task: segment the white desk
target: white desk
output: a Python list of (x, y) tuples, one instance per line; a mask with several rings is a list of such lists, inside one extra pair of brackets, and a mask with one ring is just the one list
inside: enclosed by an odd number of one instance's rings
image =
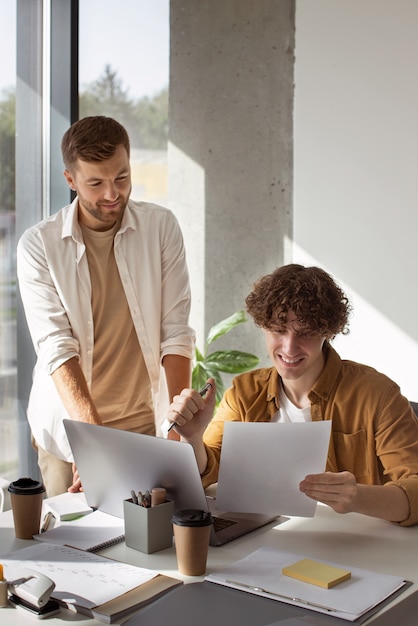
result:
[[(399, 575), (412, 582), (412, 586), (399, 596), (394, 602), (401, 602), (405, 597), (418, 590), (418, 526), (406, 528), (396, 526), (383, 521), (356, 514), (338, 515), (326, 507), (319, 505), (314, 518), (281, 518), (278, 523), (269, 525), (221, 547), (209, 547), (207, 574), (236, 561), (261, 546), (265, 546), (297, 553), (307, 557), (333, 561), (348, 567), (358, 567), (388, 574)], [(132, 549), (121, 543), (105, 550), (102, 554), (127, 563), (153, 569), (188, 582), (195, 582), (205, 577), (185, 577), (178, 573), (174, 548), (148, 555)], [(0, 515), (0, 554), (29, 545), (31, 541), (17, 540), (14, 536), (12, 513), (8, 511)], [(12, 608), (0, 609), (0, 621), (2, 626), (19, 626), (34, 625), (34, 618)], [(62, 625), (64, 621), (83, 622), (83, 626), (96, 626), (102, 622), (65, 612), (61, 615), (48, 619), (47, 623), (53, 626)], [(393, 603), (363, 624), (379, 626), (379, 616), (389, 609)], [(418, 599), (413, 614), (418, 615)], [(348, 622), (341, 621), (342, 626)]]

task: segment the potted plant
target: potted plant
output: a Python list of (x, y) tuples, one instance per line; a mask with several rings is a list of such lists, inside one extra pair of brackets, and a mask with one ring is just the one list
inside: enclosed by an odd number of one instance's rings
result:
[(231, 331), (236, 326), (248, 320), (244, 311), (241, 310), (216, 324), (210, 329), (205, 342), (204, 348), (202, 353), (196, 345), (195, 352), (195, 361), (192, 373), (192, 388), (199, 390), (206, 382), (209, 377), (215, 378), (216, 386), (216, 404), (219, 404), (224, 392), (225, 388), (220, 372), (231, 374), (238, 374), (252, 369), (258, 365), (260, 359), (255, 355), (237, 350), (221, 350), (208, 353), (210, 345), (220, 337)]

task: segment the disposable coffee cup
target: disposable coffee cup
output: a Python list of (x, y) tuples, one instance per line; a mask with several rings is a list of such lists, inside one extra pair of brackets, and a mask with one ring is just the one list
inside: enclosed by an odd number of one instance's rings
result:
[(191, 576), (203, 575), (205, 573), (212, 520), (211, 514), (207, 511), (191, 509), (177, 511), (172, 518), (178, 569), (180, 573)]
[(44, 498), (45, 488), (41, 482), (28, 478), (21, 478), (9, 484), (8, 490), (10, 493), (11, 504), (13, 513), (15, 532), (16, 538), (25, 539), (32, 539), (33, 535), (39, 533), (40, 527), (43, 498)]

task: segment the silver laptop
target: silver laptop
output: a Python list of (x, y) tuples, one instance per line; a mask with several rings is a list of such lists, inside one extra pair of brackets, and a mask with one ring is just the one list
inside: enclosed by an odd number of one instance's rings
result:
[(193, 449), (190, 444), (147, 435), (128, 432), (103, 426), (99, 426), (72, 420), (64, 420), (64, 424), (86, 497), (89, 506), (118, 517), (123, 518), (123, 501), (131, 497), (131, 490), (140, 491), (150, 490), (154, 487), (164, 487), (167, 491), (167, 497), (174, 502), (175, 510), (194, 508), (211, 511), (214, 517), (214, 521), (210, 543), (214, 546), (221, 545), (239, 537), (275, 519), (278, 515), (248, 514), (215, 511), (213, 499), (205, 496)]

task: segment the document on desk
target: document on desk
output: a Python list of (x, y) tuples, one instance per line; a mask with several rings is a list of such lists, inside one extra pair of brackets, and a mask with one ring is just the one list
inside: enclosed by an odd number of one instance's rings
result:
[(352, 567), (348, 568), (342, 564), (323, 562), (336, 567), (343, 567), (351, 571), (351, 578), (334, 587), (327, 589), (294, 579), (282, 574), (282, 569), (304, 558), (304, 555), (266, 548), (260, 548), (231, 566), (207, 576), (205, 580), (305, 608), (353, 622), (369, 611), (406, 585), (406, 581), (400, 577), (388, 575)]
[(56, 584), (52, 597), (68, 608), (95, 617), (100, 620), (110, 623), (145, 604), (175, 586), (181, 585), (182, 581), (160, 574), (156, 571), (130, 565), (87, 552), (56, 544), (39, 543), (13, 552), (1, 557), (6, 578), (12, 580), (19, 577), (19, 571), (25, 568), (35, 570), (51, 578)]

